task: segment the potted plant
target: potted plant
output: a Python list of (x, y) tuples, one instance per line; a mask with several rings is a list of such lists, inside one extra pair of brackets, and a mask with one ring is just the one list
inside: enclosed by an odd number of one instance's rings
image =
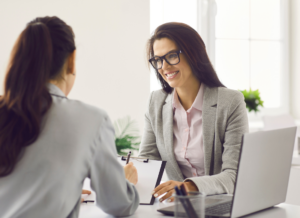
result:
[(118, 120), (114, 122), (115, 134), (115, 141), (117, 152), (120, 155), (126, 155), (128, 150), (138, 150), (139, 148), (140, 142), (139, 129), (138, 129), (136, 121), (132, 120), (129, 115), (125, 117)]
[(255, 113), (259, 111), (258, 107), (260, 106), (263, 107), (263, 101), (261, 100), (259, 90), (254, 90), (254, 91), (250, 89), (249, 91), (245, 90), (241, 91), (244, 96), (245, 100), (246, 106), (249, 112), (254, 111)]

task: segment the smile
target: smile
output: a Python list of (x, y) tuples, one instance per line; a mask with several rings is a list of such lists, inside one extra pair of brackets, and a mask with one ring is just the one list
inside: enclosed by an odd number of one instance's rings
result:
[(177, 74), (178, 74), (179, 71), (176, 71), (176, 72), (165, 74), (167, 78), (172, 77)]

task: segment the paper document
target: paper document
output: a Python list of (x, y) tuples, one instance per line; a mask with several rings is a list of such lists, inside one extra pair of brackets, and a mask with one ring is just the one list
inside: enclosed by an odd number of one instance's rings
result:
[[(148, 160), (147, 162), (143, 162), (147, 159), (139, 159), (132, 157), (134, 158), (130, 158), (130, 162), (134, 162), (133, 163), (137, 170), (138, 174), (138, 182), (135, 186), (139, 194), (140, 200), (140, 205), (153, 205), (155, 199), (151, 194), (155, 187), (157, 187), (160, 183), (162, 178), (166, 163), (166, 161)], [(90, 195), (82, 195), (83, 200), (95, 200), (96, 202), (96, 195), (94, 191), (93, 192), (91, 189), (90, 184), (90, 179), (86, 178), (84, 182), (83, 189), (91, 190), (93, 193)], [(126, 160), (121, 160), (121, 157), (117, 157), (117, 159), (123, 168), (125, 166), (126, 162)]]
[[(166, 161), (150, 160), (149, 159), (147, 163), (143, 161), (147, 159), (130, 158), (130, 162), (134, 162), (133, 163), (137, 170), (138, 174), (138, 182), (135, 186), (139, 194), (140, 200), (140, 204), (143, 205), (151, 205), (153, 204), (155, 199), (151, 194), (155, 187), (159, 185), (163, 174), (166, 163)], [(122, 166), (125, 166), (126, 162), (126, 160), (121, 160), (121, 157), (118, 157), (118, 161), (120, 162)]]

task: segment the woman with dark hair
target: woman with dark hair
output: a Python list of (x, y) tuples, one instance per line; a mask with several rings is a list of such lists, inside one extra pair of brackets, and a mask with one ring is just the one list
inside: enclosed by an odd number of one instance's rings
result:
[(29, 23), (20, 35), (13, 49), (5, 80), (4, 93), (0, 100), (0, 217), (5, 218), (15, 217), (30, 218), (34, 217), (53, 218), (77, 217), (81, 200), (81, 191), (84, 179), (88, 176), (91, 180), (91, 186), (97, 195), (97, 205), (107, 213), (118, 216), (124, 216), (132, 214), (140, 204), (138, 194), (133, 184), (137, 184), (137, 170), (131, 163), (122, 168), (116, 159), (117, 154), (114, 139), (114, 131), (110, 120), (106, 112), (78, 101), (71, 100), (66, 97), (72, 89), (76, 77), (75, 70), (75, 57), (76, 51), (73, 31), (65, 22), (56, 17), (45, 17), (35, 19)]
[(156, 75), (162, 86), (162, 90), (151, 92), (148, 109), (145, 115), (145, 127), (140, 149), (140, 156), (167, 161), (166, 172), (170, 180), (160, 185), (153, 190), (154, 198), (166, 193), (160, 200), (174, 201), (171, 196), (174, 192), (174, 187), (183, 184), (190, 191), (199, 191), (210, 195), (212, 194), (233, 193), (240, 148), (243, 134), (248, 132), (248, 119), (243, 95), (238, 91), (227, 89), (220, 81), (207, 55), (204, 42), (196, 31), (186, 24), (173, 22), (164, 24), (158, 27), (149, 41), (147, 53), (151, 64), (156, 71)]

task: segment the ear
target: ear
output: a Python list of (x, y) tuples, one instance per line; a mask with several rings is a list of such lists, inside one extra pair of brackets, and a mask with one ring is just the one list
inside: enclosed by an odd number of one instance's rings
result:
[(74, 50), (69, 56), (67, 61), (68, 63), (67, 74), (75, 74), (75, 64), (76, 54), (76, 50)]

